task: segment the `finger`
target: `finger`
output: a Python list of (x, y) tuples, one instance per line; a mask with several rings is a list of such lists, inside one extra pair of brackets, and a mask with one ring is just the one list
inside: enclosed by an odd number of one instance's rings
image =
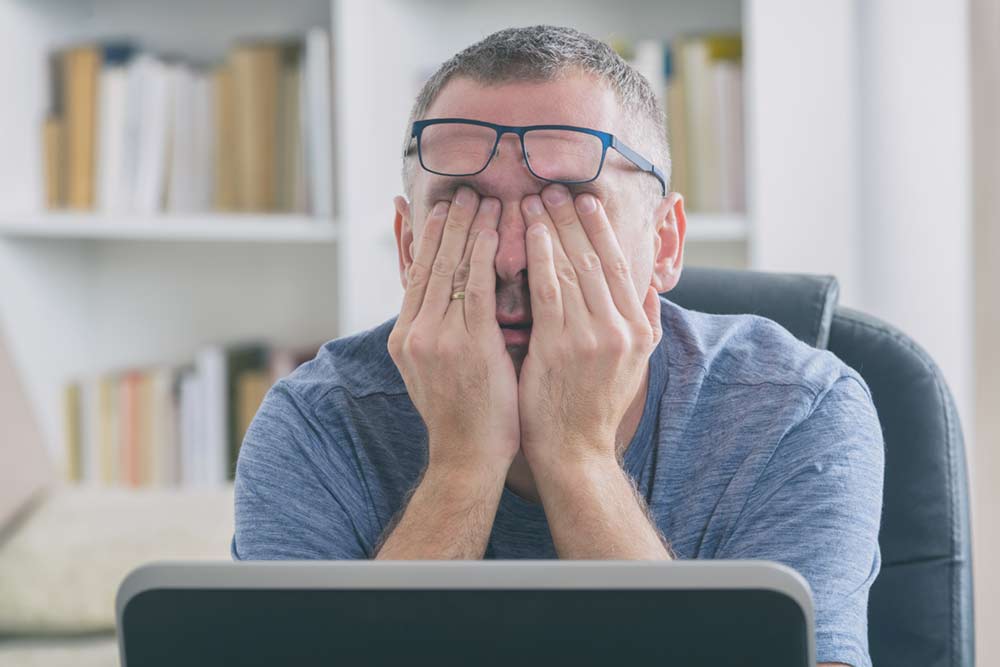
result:
[(481, 230), (477, 236), (472, 252), (469, 277), (465, 289), (464, 313), (467, 330), (472, 334), (483, 334), (489, 331), (500, 333), (496, 317), (496, 282), (495, 259), (498, 246), (498, 235), (495, 229), (486, 228)]
[[(582, 315), (590, 315), (579, 285), (579, 281), (575, 270), (564, 250), (553, 223), (546, 210), (541, 199), (538, 195), (530, 195), (522, 200), (522, 211), (525, 218), (526, 226), (530, 227), (535, 224), (539, 223), (545, 226), (548, 232), (554, 270), (559, 284), (563, 318), (567, 321), (578, 318)], [(531, 284), (529, 279), (529, 290)]]
[(542, 192), (542, 199), (558, 233), (560, 241), (575, 270), (585, 302), (590, 312), (602, 318), (607, 318), (618, 314), (602, 268), (602, 259), (591, 243), (578, 215), (569, 191), (564, 185), (554, 184), (546, 187)]
[(468, 237), (470, 226), (477, 210), (478, 196), (470, 187), (462, 186), (457, 191), (449, 207), (439, 248), (432, 264), (427, 287), (420, 313), (430, 318), (442, 320), (450, 303), (455, 273), (461, 260)]
[(654, 287), (648, 286), (646, 295), (642, 305), (643, 310), (648, 320), (653, 332), (653, 343), (654, 347), (659, 344), (662, 337), (662, 327), (660, 311), (661, 306), (659, 296)]
[(472, 222), (463, 255), (455, 274), (452, 292), (462, 290), (468, 281), (472, 254), (477, 235), (481, 230), (491, 228), (495, 230), (498, 224), (501, 207), (500, 201), (495, 198), (487, 197), (480, 200), (478, 209)]
[(398, 320), (404, 326), (412, 322), (420, 310), (423, 301), (431, 271), (432, 264), (437, 253), (449, 207), (447, 202), (438, 202), (426, 219), (423, 231), (418, 243), (417, 251), (410, 266), (407, 271), (407, 284)]
[(603, 265), (605, 280), (618, 311), (629, 321), (640, 321), (642, 317), (642, 307), (632, 279), (628, 263), (607, 217), (605, 210), (597, 198), (591, 194), (585, 193), (576, 198), (575, 207), (590, 242), (600, 257)]
[(536, 333), (549, 336), (561, 334), (565, 325), (561, 284), (556, 273), (551, 235), (545, 223), (534, 223), (528, 229), (526, 236), (526, 248), (529, 288), (532, 317), (533, 338)]
[(468, 329), (468, 320), (466, 310), (469, 306), (467, 285), (470, 275), (470, 266), (474, 247), (480, 232), (487, 229), (496, 229), (499, 220), (500, 202), (494, 198), (483, 198), (479, 203), (478, 209), (471, 225), (464, 251), (463, 257), (454, 275), (451, 293), (462, 291), (466, 292), (465, 301), (454, 299), (450, 300), (445, 317), (445, 323), (453, 320)]

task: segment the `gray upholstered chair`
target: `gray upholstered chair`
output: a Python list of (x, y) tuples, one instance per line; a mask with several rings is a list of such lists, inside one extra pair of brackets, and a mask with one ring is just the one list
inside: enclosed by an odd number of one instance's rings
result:
[(880, 538), (883, 568), (871, 591), (869, 609), (870, 652), (875, 666), (967, 667), (974, 664), (972, 587), (968, 488), (962, 431), (950, 392), (935, 362), (905, 334), (872, 317), (837, 305), (838, 289), (836, 278), (824, 276), (687, 268), (676, 289), (664, 295), (682, 307), (712, 313), (755, 313), (775, 320), (800, 339), (816, 347), (829, 349), (863, 376), (870, 387), (883, 430), (886, 450), (884, 501)]

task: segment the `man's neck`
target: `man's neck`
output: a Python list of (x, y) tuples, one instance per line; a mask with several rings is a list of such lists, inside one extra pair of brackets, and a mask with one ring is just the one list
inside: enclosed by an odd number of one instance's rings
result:
[[(644, 372), (639, 388), (628, 408), (616, 433), (615, 445), (617, 458), (621, 461), (637, 430), (642, 417), (648, 391), (649, 371), (647, 366)], [(511, 464), (506, 480), (506, 487), (519, 496), (534, 503), (541, 503), (530, 468), (520, 449)]]

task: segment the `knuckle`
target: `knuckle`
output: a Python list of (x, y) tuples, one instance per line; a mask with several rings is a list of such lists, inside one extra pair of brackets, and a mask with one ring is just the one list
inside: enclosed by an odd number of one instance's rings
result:
[(556, 225), (560, 227), (569, 227), (573, 225), (578, 223), (578, 219), (575, 216), (563, 214), (564, 215), (556, 215), (553, 220)]
[(420, 287), (427, 282), (429, 270), (427, 266), (422, 263), (414, 261), (409, 267), (407, 279), (408, 283), (411, 287)]
[(559, 291), (556, 285), (551, 283), (546, 283), (539, 288), (538, 295), (542, 303), (551, 304), (555, 303), (559, 297)]
[(596, 337), (590, 334), (586, 334), (581, 337), (577, 345), (577, 352), (582, 358), (590, 360), (596, 357), (600, 351), (600, 346)]
[(588, 250), (581, 256), (579, 261), (581, 270), (589, 272), (595, 271), (601, 269), (601, 261), (597, 254)]
[(606, 341), (606, 347), (610, 353), (617, 357), (622, 357), (628, 354), (631, 350), (632, 345), (630, 336), (625, 332), (615, 327), (608, 335)]
[(575, 286), (578, 279), (575, 271), (571, 265), (561, 264), (557, 269), (557, 275), (560, 281), (568, 285)]
[(630, 270), (628, 264), (624, 259), (619, 257), (611, 261), (608, 267), (610, 273), (614, 278), (625, 279), (630, 276)]
[(486, 290), (478, 285), (470, 284), (466, 286), (465, 293), (466, 306), (478, 306), (484, 303), (487, 298)]
[(454, 272), (454, 287), (459, 288), (468, 281), (470, 273), (470, 266), (466, 263), (461, 263)]
[(447, 222), (445, 224), (445, 232), (455, 234), (464, 234), (467, 228), (466, 221), (460, 217), (453, 216), (448, 218)]
[(431, 351), (431, 347), (432, 343), (431, 339), (416, 331), (412, 331), (406, 338), (402, 346), (407, 355), (415, 359), (423, 359), (427, 357)]
[(432, 266), (432, 273), (439, 276), (452, 276), (455, 270), (455, 267), (452, 261), (446, 256), (439, 255), (435, 260)]

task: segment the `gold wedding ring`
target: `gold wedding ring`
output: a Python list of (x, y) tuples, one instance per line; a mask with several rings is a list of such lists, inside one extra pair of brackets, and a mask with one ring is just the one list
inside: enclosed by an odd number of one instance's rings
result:
[(465, 292), (463, 291), (456, 291), (451, 294), (451, 299), (452, 301), (457, 300), (464, 300), (465, 296)]

